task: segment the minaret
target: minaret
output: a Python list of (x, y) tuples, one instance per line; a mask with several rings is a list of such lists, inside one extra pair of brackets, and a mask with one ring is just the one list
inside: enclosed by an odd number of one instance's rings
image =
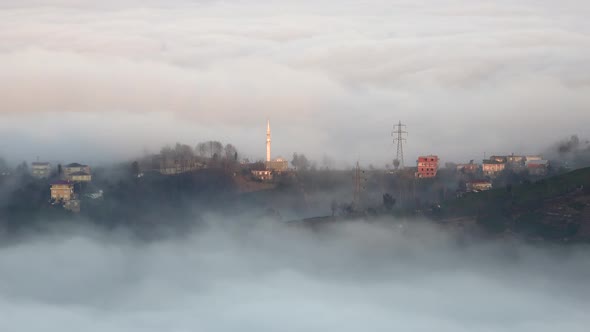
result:
[(269, 162), (271, 161), (271, 138), (270, 123), (268, 119), (267, 122), (267, 129), (266, 148), (266, 161)]

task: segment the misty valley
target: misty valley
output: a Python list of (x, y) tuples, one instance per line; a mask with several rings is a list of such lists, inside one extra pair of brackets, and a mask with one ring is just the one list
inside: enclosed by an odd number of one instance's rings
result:
[[(576, 157), (538, 177), (509, 168), (493, 177), (493, 188), (469, 191), (466, 182), (481, 177), (451, 163), (439, 169), (435, 178), (418, 178), (412, 168), (392, 170), (356, 167), (350, 170), (318, 166), (299, 153), (290, 162), (293, 168), (271, 172), (272, 178), (257, 176), (268, 167), (261, 162), (238, 162), (238, 151), (232, 146), (206, 142), (193, 149), (183, 143), (132, 161), (91, 168), (78, 163), (60, 164), (39, 176), (39, 162), (11, 167), (2, 162), (0, 221), (0, 312), (0, 330), (49, 331), (63, 328), (92, 331), (180, 331), (187, 327), (210, 331), (239, 331), (364, 330), (370, 320), (371, 330), (386, 331), (405, 325), (414, 330), (429, 330), (434, 323), (442, 331), (500, 330), (505, 331), (583, 331), (589, 297), (585, 283), (590, 273), (589, 236), (590, 168), (584, 166), (586, 149), (572, 155), (561, 154), (561, 160)], [(91, 178), (75, 179), (82, 167)], [(63, 187), (70, 188), (72, 196), (64, 195)], [(204, 151), (215, 145), (220, 151)], [(40, 321), (24, 318), (39, 315)]]
[(584, 0), (80, 0), (0, 0), (0, 332), (556, 332), (590, 332), (590, 133), (590, 1)]

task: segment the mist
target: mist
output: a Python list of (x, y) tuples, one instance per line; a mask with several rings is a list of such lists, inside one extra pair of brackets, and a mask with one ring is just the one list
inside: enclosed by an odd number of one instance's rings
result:
[(588, 1), (503, 1), (429, 0), (416, 2), (400, 1), (247, 1), (77, 1), (11, 0), (0, 3), (0, 129), (0, 153), (9, 159), (32, 160), (38, 155), (42, 160), (124, 160), (130, 155), (180, 141), (192, 144), (207, 139), (241, 143), (236, 147), (254, 159), (264, 155), (264, 121), (269, 118), (273, 127), (273, 155), (288, 157), (294, 152), (304, 152), (317, 161), (326, 153), (340, 165), (360, 160), (379, 165), (392, 162), (391, 126), (401, 120), (408, 125), (410, 135), (406, 151), (408, 159), (433, 152), (446, 161), (480, 159), (484, 152), (534, 154), (563, 137), (584, 132), (589, 119), (590, 90), (586, 73), (590, 70), (589, 9)]
[(230, 220), (208, 215), (205, 226), (181, 236), (166, 236), (150, 241), (141, 240), (123, 228), (107, 232), (81, 223), (64, 227), (57, 224), (40, 234), (31, 234), (5, 244), (0, 249), (0, 329), (4, 331), (54, 331), (73, 330), (96, 331), (385, 331), (585, 331), (590, 321), (587, 312), (590, 295), (586, 285), (590, 272), (589, 247), (583, 246), (527, 245), (518, 241), (496, 240), (465, 242), (458, 235), (417, 220), (399, 220), (395, 223), (341, 222), (317, 229), (257, 219), (238, 218)]

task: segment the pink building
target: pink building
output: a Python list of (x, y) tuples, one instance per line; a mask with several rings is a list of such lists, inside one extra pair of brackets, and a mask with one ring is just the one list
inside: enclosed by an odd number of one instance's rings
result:
[(438, 170), (439, 160), (438, 156), (434, 155), (429, 155), (427, 156), (420, 156), (417, 161), (417, 171), (415, 174), (416, 178), (435, 178)]

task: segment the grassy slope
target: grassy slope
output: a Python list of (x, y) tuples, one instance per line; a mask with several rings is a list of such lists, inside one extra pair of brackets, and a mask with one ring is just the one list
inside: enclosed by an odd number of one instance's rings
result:
[(484, 192), (467, 194), (464, 197), (446, 202), (443, 207), (444, 215), (449, 216), (461, 216), (470, 215), (474, 216), (483, 213), (492, 213), (503, 210), (510, 209), (530, 209), (541, 206), (545, 200), (555, 198), (571, 192), (582, 186), (585, 188), (590, 188), (590, 168), (583, 168), (564, 174), (532, 183), (514, 186), (510, 191), (506, 188), (496, 189)]

